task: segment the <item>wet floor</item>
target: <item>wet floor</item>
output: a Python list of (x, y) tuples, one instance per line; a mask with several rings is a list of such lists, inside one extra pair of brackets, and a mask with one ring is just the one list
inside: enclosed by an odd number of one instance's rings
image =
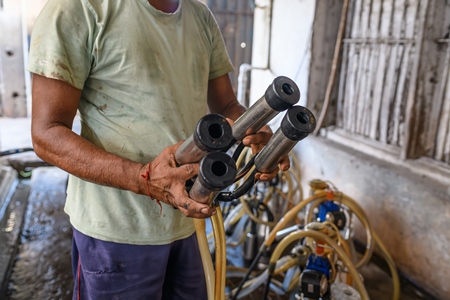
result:
[[(34, 299), (39, 300), (64, 299), (72, 299), (72, 277), (70, 261), (71, 239), (71, 229), (67, 215), (63, 211), (67, 173), (53, 167), (41, 167), (33, 170), (31, 181), (27, 183), (31, 186), (30, 195), (26, 212), (18, 250), (7, 287), (5, 300), (25, 300)], [(381, 269), (372, 264), (363, 269), (366, 287), (372, 299), (391, 299), (391, 293), (392, 287), (390, 279)], [(433, 299), (406, 285), (403, 287), (401, 300)], [(264, 290), (260, 289), (244, 299), (260, 299)], [(270, 299), (288, 299), (288, 297), (282, 297), (271, 295)]]
[(67, 215), (62, 210), (64, 206), (66, 174), (58, 169), (50, 167), (34, 169), (32, 179), (32, 187), (19, 245), (18, 253), (15, 260), (8, 286), (6, 296), (6, 300), (45, 299), (72, 299), (72, 277), (70, 261), (71, 237), (71, 228), (69, 224)]

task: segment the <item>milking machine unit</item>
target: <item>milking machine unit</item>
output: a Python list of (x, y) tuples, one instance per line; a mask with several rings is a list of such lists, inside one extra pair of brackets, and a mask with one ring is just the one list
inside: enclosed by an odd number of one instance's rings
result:
[[(300, 176), (291, 171), (279, 172), (276, 178), (269, 182), (258, 182), (255, 178), (256, 172), (271, 172), (277, 168), (280, 157), (288, 155), (297, 143), (308, 136), (315, 129), (316, 121), (312, 113), (304, 107), (296, 105), (300, 97), (300, 93), (295, 83), (287, 77), (277, 77), (267, 89), (264, 95), (230, 126), (223, 116), (212, 114), (204, 116), (198, 123), (194, 133), (176, 150), (175, 159), (180, 164), (200, 162), (199, 175), (186, 185), (190, 197), (199, 202), (217, 206), (217, 214), (211, 217), (215, 249), (210, 249), (203, 219), (194, 219), (195, 226), (206, 278), (209, 300), (241, 299), (263, 287), (262, 299), (267, 299), (269, 294), (288, 295), (293, 299), (314, 299), (365, 300), (369, 298), (358, 270), (369, 262), (376, 244), (390, 268), (394, 285), (393, 300), (399, 299), (399, 280), (394, 262), (379, 239), (373, 231), (364, 212), (355, 201), (339, 191), (330, 183), (320, 180), (310, 181), (311, 194), (309, 198), (303, 199)], [(243, 138), (258, 131), (278, 114), (286, 111), (280, 125), (264, 148), (256, 155), (249, 155), (242, 143)], [(357, 256), (353, 247), (353, 220), (355, 216), (366, 230), (366, 251), (361, 255)], [(227, 265), (227, 247), (240, 245), (243, 249), (244, 267), (236, 270)], [(238, 282), (231, 286), (226, 285), (238, 273)], [(290, 156), (295, 168), (299, 169), (295, 156)], [(298, 201), (292, 201), (296, 194), (300, 195)], [(215, 256), (215, 266), (212, 261), (212, 250)]]
[[(376, 246), (387, 263), (391, 272), (393, 283), (393, 300), (398, 300), (400, 295), (400, 284), (398, 274), (394, 262), (385, 247), (372, 229), (367, 217), (357, 202), (339, 191), (330, 183), (320, 180), (312, 180), (310, 184), (312, 192), (310, 197), (300, 201), (288, 210), (270, 229), (257, 251), (249, 268), (240, 277), (240, 283), (228, 293), (230, 299), (240, 299), (254, 292), (261, 286), (265, 287), (262, 300), (266, 298), (270, 291), (279, 295), (290, 295), (294, 299), (324, 299), (346, 300), (369, 299), (369, 298), (358, 270), (368, 263)], [(363, 226), (367, 240), (365, 252), (361, 255), (357, 255), (352, 247), (353, 221), (355, 216)], [(269, 263), (261, 268), (261, 259), (263, 254), (269, 257)], [(306, 211), (301, 221), (293, 222), (304, 209)], [(226, 218), (225, 225), (230, 224)]]
[[(262, 299), (267, 299), (269, 294), (288, 295), (293, 299), (327, 299), (352, 300), (369, 298), (358, 270), (369, 262), (376, 244), (390, 268), (394, 285), (393, 300), (399, 299), (400, 284), (395, 264), (383, 245), (372, 229), (364, 212), (355, 201), (339, 191), (328, 182), (317, 180), (310, 181), (311, 194), (309, 198), (303, 199), (300, 184), (300, 176), (290, 172), (279, 172), (277, 177), (269, 182), (258, 182), (255, 178), (256, 172), (270, 172), (277, 168), (279, 158), (288, 154), (297, 143), (308, 136), (315, 128), (315, 118), (309, 110), (296, 104), (300, 96), (297, 86), (287, 77), (277, 77), (267, 89), (265, 94), (231, 126), (223, 116), (210, 114), (200, 120), (194, 133), (179, 148), (175, 155), (178, 164), (200, 162), (199, 175), (186, 185), (191, 199), (217, 206), (217, 214), (211, 217), (214, 241), (215, 267), (213, 262), (203, 219), (194, 219), (207, 282), (209, 300), (241, 299), (254, 292), (260, 287), (264, 287)], [(282, 111), (286, 111), (280, 125), (267, 144), (258, 154), (249, 156), (241, 141), (246, 135), (255, 133)], [(355, 216), (366, 230), (366, 251), (358, 257), (352, 245), (353, 227)], [(227, 266), (227, 247), (242, 245), (245, 268), (233, 271), (232, 266)], [(225, 283), (238, 273), (238, 283), (231, 287)], [(291, 156), (294, 167), (298, 169), (295, 156)], [(237, 144), (231, 158), (227, 153)], [(292, 201), (298, 191), (299, 201)]]
[[(294, 106), (300, 99), (299, 89), (291, 79), (282, 76), (274, 79), (267, 89), (264, 95), (239, 118), (233, 124), (230, 128), (224, 117), (215, 114), (207, 115), (198, 122), (195, 132), (180, 146), (175, 154), (176, 161), (179, 165), (200, 161), (199, 173), (193, 183), (186, 183), (190, 198), (200, 202), (218, 205), (218, 201), (231, 201), (246, 193), (255, 183), (255, 173), (272, 171), (277, 167), (279, 158), (287, 154), (294, 147), (296, 143), (309, 135), (315, 129), (315, 119), (311, 112), (302, 106)], [(217, 206), (218, 213), (211, 218), (216, 248), (216, 266), (214, 275), (207, 241), (205, 237), (205, 224), (203, 220), (195, 220), (195, 224), (204, 266), (208, 287), (208, 299), (224, 299), (225, 293), (225, 282), (226, 254), (225, 235), (220, 206)], [(237, 174), (236, 161), (243, 149), (242, 139), (247, 135), (255, 133), (281, 112), (288, 110), (282, 121), (281, 125), (264, 148)], [(244, 177), (252, 169), (245, 183), (233, 192), (219, 192), (230, 186), (239, 179)], [(237, 145), (232, 158), (226, 154), (237, 142)]]
[[(300, 175), (292, 171), (279, 172), (276, 178), (269, 182), (258, 182), (255, 178), (256, 172), (271, 172), (276, 169), (280, 157), (288, 154), (298, 142), (307, 137), (315, 129), (316, 121), (310, 110), (296, 104), (299, 100), (300, 94), (294, 82), (285, 77), (277, 77), (258, 101), (231, 126), (223, 116), (211, 114), (201, 118), (193, 135), (180, 146), (175, 156), (178, 163), (200, 162), (199, 175), (186, 185), (191, 199), (217, 206), (217, 214), (211, 217), (215, 249), (210, 249), (205, 230), (205, 220), (194, 219), (207, 282), (208, 300), (241, 299), (263, 287), (262, 299), (269, 299), (269, 293), (288, 296), (292, 299), (326, 299), (346, 300), (369, 299), (359, 269), (368, 263), (376, 245), (389, 266), (393, 281), (393, 300), (398, 300), (400, 293), (399, 277), (394, 263), (386, 249), (372, 229), (364, 212), (355, 200), (340, 192), (329, 182), (314, 180), (310, 182), (311, 192), (309, 198), (303, 199)], [(258, 131), (278, 114), (286, 111), (280, 125), (264, 148), (257, 155), (249, 155), (242, 143), (243, 138)], [(366, 251), (358, 256), (353, 246), (353, 229), (355, 217), (364, 226), (366, 239)], [(242, 246), (244, 268), (235, 269), (227, 265), (227, 247)], [(294, 170), (299, 168), (295, 156), (290, 156)], [(227, 285), (233, 277), (237, 275), (234, 285)], [(215, 255), (215, 267), (212, 261), (212, 250)], [(228, 155), (236, 143), (232, 157)], [(298, 201), (294, 201), (294, 195), (298, 195)]]

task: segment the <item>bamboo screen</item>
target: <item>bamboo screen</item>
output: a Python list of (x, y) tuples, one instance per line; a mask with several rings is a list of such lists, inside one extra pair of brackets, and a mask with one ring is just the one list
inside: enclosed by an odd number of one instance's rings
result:
[(371, 0), (357, 0), (352, 2), (349, 12), (350, 16), (344, 41), (338, 102), (337, 125), (348, 132), (366, 137), (370, 139), (394, 146), (402, 146), (404, 142), (404, 130), (406, 119), (406, 105), (414, 66), (416, 61), (417, 41), (426, 11), (422, 7), (424, 1), (412, 0), (397, 0), (393, 1)]
[(446, 46), (446, 52), (442, 74), (441, 78), (442, 78), (438, 93), (437, 104), (440, 108), (439, 111), (439, 115), (437, 119), (437, 127), (434, 147), (433, 156), (436, 160), (445, 162), (450, 164), (450, 78), (449, 74), (450, 64), (450, 39), (443, 39), (439, 41)]

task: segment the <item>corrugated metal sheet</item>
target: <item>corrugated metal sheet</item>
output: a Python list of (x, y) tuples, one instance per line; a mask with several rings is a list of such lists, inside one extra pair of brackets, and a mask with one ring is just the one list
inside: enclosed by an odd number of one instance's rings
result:
[(228, 53), (235, 68), (234, 72), (231, 74), (233, 87), (236, 91), (237, 85), (237, 78), (240, 65), (244, 63), (251, 63), (253, 24), (253, 6), (254, 1), (246, 0), (208, 0), (207, 3), (216, 18), (224, 38)]

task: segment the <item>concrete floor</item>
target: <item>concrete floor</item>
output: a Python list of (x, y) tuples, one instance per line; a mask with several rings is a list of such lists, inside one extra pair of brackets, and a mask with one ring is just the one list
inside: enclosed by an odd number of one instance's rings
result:
[[(25, 179), (17, 180), (7, 206), (0, 221), (1, 230), (0, 243), (5, 246), (0, 256), (0, 266), (10, 265), (9, 271), (0, 278), (1, 287), (0, 294), (0, 299), (13, 299), (17, 300), (34, 299), (72, 299), (72, 276), (70, 264), (71, 228), (67, 217), (62, 210), (64, 203), (67, 174), (57, 168), (42, 166), (42, 162), (30, 152), (15, 155), (0, 160), (3, 165), (12, 163), (21, 166), (32, 164), (33, 168), (31, 179)], [(0, 149), (4, 150), (31, 146), (29, 130), (29, 119), (0, 119)], [(389, 275), (373, 262), (362, 270), (365, 284), (371, 299), (391, 299), (391, 281)], [(422, 293), (403, 278), (401, 300), (432, 299), (431, 297)], [(245, 299), (260, 299), (257, 292)]]
[(67, 216), (62, 210), (65, 198), (65, 187), (67, 174), (54, 167), (41, 167), (34, 170), (32, 178), (23, 181), (18, 185), (31, 185), (26, 212), (24, 218), (18, 246), (6, 288), (5, 299), (23, 300), (28, 299), (71, 299), (73, 280), (70, 261), (71, 245), (71, 228)]

